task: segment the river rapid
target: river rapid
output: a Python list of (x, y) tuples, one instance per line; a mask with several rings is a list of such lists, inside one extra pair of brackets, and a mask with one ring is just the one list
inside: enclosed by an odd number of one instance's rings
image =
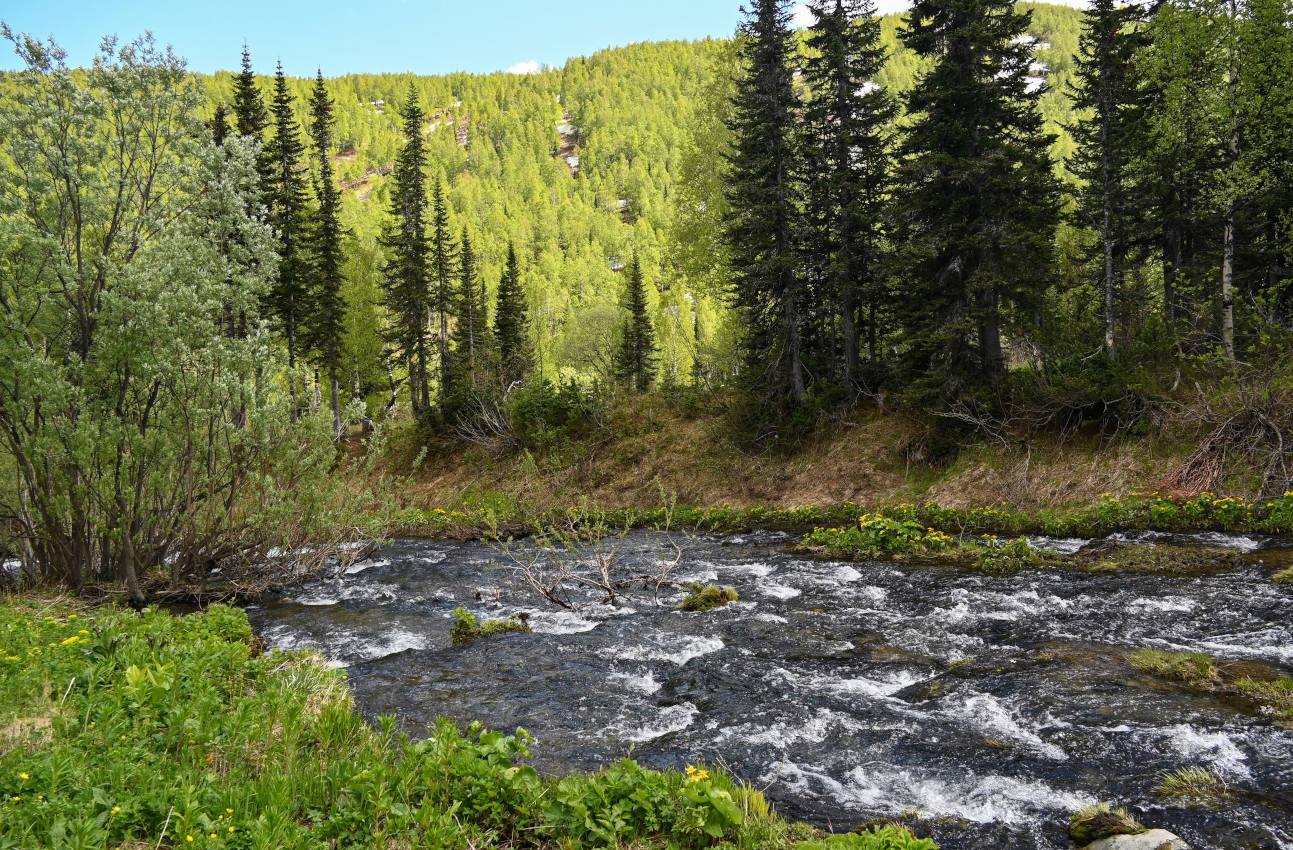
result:
[[(334, 579), (315, 582), (248, 609), (255, 629), (273, 648), (315, 648), (347, 669), (358, 703), (367, 715), (393, 714), (416, 736), (438, 715), (534, 733), (535, 767), (552, 773), (595, 768), (626, 754), (658, 769), (710, 761), (761, 787), (784, 815), (840, 830), (915, 810), (945, 850), (1066, 848), (1067, 813), (1097, 800), (1130, 806), (1145, 825), (1168, 828), (1200, 848), (1293, 848), (1293, 730), (1247, 705), (1146, 677), (1125, 663), (1129, 649), (1195, 650), (1264, 672), (1293, 672), (1293, 592), (1273, 585), (1256, 559), (1287, 557), (1272, 541), (1209, 539), (1246, 551), (1254, 563), (1223, 574), (1190, 578), (1032, 570), (1000, 576), (951, 567), (825, 561), (785, 552), (785, 534), (687, 535), (640, 532), (615, 541), (617, 563), (642, 574), (681, 551), (675, 578), (735, 586), (740, 600), (710, 612), (679, 612), (680, 590), (631, 592), (619, 605), (563, 611), (510, 583), (502, 554), (484, 544), (399, 539)], [(1226, 779), (1233, 801), (1216, 811), (1163, 804), (1152, 791), (1162, 770), (1203, 765)], [(450, 611), (462, 605), (481, 617), (528, 613), (534, 634), (509, 634), (452, 647)], [(1074, 541), (1037, 541), (1061, 549)]]

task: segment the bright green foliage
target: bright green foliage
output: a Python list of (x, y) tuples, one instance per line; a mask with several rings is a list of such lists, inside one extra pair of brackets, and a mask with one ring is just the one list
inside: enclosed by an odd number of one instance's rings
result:
[(933, 553), (945, 551), (953, 545), (952, 537), (911, 519), (897, 519), (881, 514), (863, 513), (857, 520), (857, 525), (846, 528), (816, 528), (803, 538), (807, 545), (822, 547), (832, 552), (845, 553), (857, 558), (877, 558), (921, 552)]
[[(0, 509), (35, 546), (28, 566), (49, 581), (123, 583), (139, 599), (141, 572), (169, 565), (173, 579), (228, 556), (234, 528), (243, 537), (237, 550), (253, 553), (264, 535), (292, 534), (298, 496), (278, 490), (285, 481), (308, 491), (318, 479), (326, 451), (314, 427), (289, 428), (281, 398), (256, 383), (258, 374), (273, 381), (281, 364), (259, 327), (260, 304), (277, 278), (273, 233), (247, 212), (258, 205), (253, 146), (231, 135), (220, 148), (210, 143), (201, 121), (201, 94), (178, 58), (147, 40), (111, 46), (92, 69), (72, 72), (58, 46), (12, 35), (29, 67), (7, 79), (10, 95), (0, 117), (6, 155), (0, 161), (0, 263), (6, 269), (0, 286), (0, 383), (0, 454), (9, 486), (0, 489)], [(245, 317), (246, 334), (227, 333), (233, 316)]]
[(723, 606), (738, 599), (738, 595), (734, 588), (694, 583), (689, 586), (689, 592), (682, 602), (678, 606), (681, 610), (697, 612), (704, 611)]
[(905, 45), (934, 64), (905, 98), (911, 124), (901, 143), (894, 217), (900, 224), (894, 237), (903, 247), (897, 260), (904, 296), (902, 317), (906, 370), (915, 394), (943, 402), (985, 400), (981, 385), (998, 381), (1004, 375), (1003, 326), (1039, 305), (1047, 285), (1059, 208), (1059, 189), (1048, 150), (1053, 138), (1044, 132), (1036, 92), (1030, 93), (1027, 78), (1030, 50), (1016, 38), (1028, 32), (1030, 15), (1015, 9), (1011, 0), (917, 0), (901, 37)]
[(638, 393), (646, 392), (654, 381), (658, 351), (655, 341), (655, 336), (648, 310), (646, 288), (639, 259), (636, 252), (628, 266), (625, 278), (625, 293), (621, 305), (629, 313), (619, 330), (619, 336), (614, 356), (613, 367), (616, 378)]
[(914, 837), (909, 831), (897, 826), (883, 826), (873, 830), (834, 835), (822, 840), (806, 841), (795, 844), (795, 850), (937, 850), (937, 846), (932, 840)]
[(466, 643), (483, 637), (487, 638), (510, 632), (531, 632), (531, 628), (525, 621), (515, 617), (503, 619), (487, 619), (480, 623), (470, 611), (460, 607), (451, 612), (454, 622), (451, 628), (451, 639), (454, 644)]
[[(512, 735), (437, 721), (425, 739), (412, 743), (387, 716), (374, 730), (355, 711), (341, 673), (307, 652), (255, 654), (244, 612), (219, 606), (181, 619), (158, 611), (72, 610), (65, 606), (0, 601), (0, 842), (2, 846), (176, 846), (208, 848), (423, 847), (667, 845), (698, 850), (720, 840), (754, 850), (791, 847), (790, 835), (805, 831), (779, 820), (722, 772), (691, 768), (687, 774), (646, 770), (628, 759), (601, 772), (547, 780), (525, 763), (531, 739), (523, 729)], [(905, 843), (895, 830), (888, 843), (851, 846), (927, 850), (929, 843)]]

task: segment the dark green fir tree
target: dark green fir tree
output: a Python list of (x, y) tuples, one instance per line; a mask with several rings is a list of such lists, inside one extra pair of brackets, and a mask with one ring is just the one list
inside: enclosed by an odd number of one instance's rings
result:
[(1103, 303), (1105, 350), (1112, 354), (1117, 346), (1117, 313), (1120, 291), (1128, 270), (1129, 255), (1145, 228), (1141, 213), (1145, 204), (1133, 165), (1136, 152), (1146, 143), (1145, 94), (1136, 60), (1147, 43), (1143, 7), (1136, 4), (1121, 6), (1113, 0), (1096, 0), (1085, 10), (1072, 91), (1073, 105), (1083, 116), (1072, 131), (1077, 147), (1068, 167), (1082, 182), (1076, 193), (1076, 223), (1096, 233), (1099, 252), (1099, 288)]
[(891, 165), (891, 136), (896, 107), (892, 97), (875, 81), (887, 58), (872, 0), (817, 0), (808, 5), (817, 18), (808, 32), (803, 78), (809, 93), (803, 116), (803, 152), (805, 167), (805, 209), (803, 239), (809, 267), (817, 371), (840, 376), (848, 398), (857, 395), (861, 374), (861, 353), (864, 343), (870, 362), (878, 360), (881, 326), (886, 320), (889, 300), (885, 252), (886, 215)]
[(906, 98), (911, 123), (902, 144), (893, 218), (898, 225), (894, 240), (903, 247), (899, 267), (905, 275), (901, 315), (908, 381), (912, 394), (931, 404), (958, 402), (980, 404), (990, 400), (1006, 366), (1002, 326), (1011, 307), (1021, 320), (1034, 310), (1047, 287), (1059, 210), (1059, 187), (1048, 150), (1053, 138), (1044, 132), (1037, 104), (1040, 94), (1027, 79), (1032, 49), (1020, 36), (1027, 32), (1031, 15), (1015, 10), (1012, 0), (917, 0), (908, 16), (903, 42), (931, 65)]
[(306, 330), (318, 363), (328, 372), (334, 434), (342, 434), (342, 425), (338, 375), (342, 354), (343, 321), (345, 309), (342, 293), (344, 274), (343, 228), (340, 223), (341, 192), (336, 180), (331, 158), (332, 145), (333, 103), (320, 69), (310, 99), (310, 134), (316, 167), (315, 190), (318, 206), (310, 231), (311, 282)]
[(271, 115), (274, 133), (264, 146), (265, 158), (272, 167), (265, 194), (270, 218), (279, 239), (279, 266), (277, 280), (270, 293), (270, 306), (286, 343), (288, 352), (288, 379), (292, 417), (298, 417), (297, 373), (301, 352), (303, 320), (307, 311), (311, 272), (309, 248), (309, 201), (305, 163), (306, 151), (294, 113), (295, 99), (288, 88), (281, 62), (276, 70)]
[(743, 325), (742, 346), (747, 376), (761, 404), (771, 404), (775, 415), (800, 406), (807, 399), (803, 339), (806, 293), (800, 270), (798, 236), (800, 193), (796, 138), (799, 102), (794, 90), (791, 63), (794, 47), (790, 26), (790, 4), (784, 0), (753, 0), (740, 27), (741, 68), (736, 84), (731, 122), (732, 143), (726, 192), (730, 209), (723, 236), (731, 259), (731, 300)]
[(658, 353), (647, 301), (646, 287), (639, 259), (635, 253), (626, 271), (625, 290), (621, 305), (629, 312), (620, 328), (613, 360), (614, 373), (617, 379), (632, 390), (639, 393), (646, 392), (655, 380)]
[(504, 391), (527, 378), (532, 368), (532, 348), (529, 337), (530, 323), (525, 294), (520, 278), (519, 265), (514, 245), (509, 243), (506, 265), (498, 288), (493, 327), (495, 343), (498, 356), (499, 378)]
[(404, 139), (393, 170), (390, 194), (390, 219), (383, 233), (382, 244), (386, 251), (382, 283), (384, 302), (393, 320), (387, 339), (396, 353), (407, 363), (411, 405), (415, 417), (422, 418), (431, 410), (428, 365), (427, 314), (430, 295), (429, 268), (430, 244), (427, 234), (426, 152), (423, 132), (426, 120), (415, 89), (411, 86), (402, 112)]

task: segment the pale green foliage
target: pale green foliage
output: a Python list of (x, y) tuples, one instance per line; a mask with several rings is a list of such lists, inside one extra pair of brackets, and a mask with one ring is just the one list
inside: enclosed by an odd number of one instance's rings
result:
[(201, 94), (180, 59), (145, 38), (123, 47), (108, 39), (91, 70), (71, 71), (58, 47), (6, 32), (29, 65), (12, 80), (13, 99), (0, 114), (0, 140), (8, 156), (0, 161), (0, 360), (9, 365), (0, 392), (0, 457), (15, 470), (16, 486), (0, 491), (0, 512), (17, 519), (29, 568), (70, 583), (123, 579), (138, 599), (137, 569), (171, 564), (175, 575), (226, 558), (249, 540), (253, 517), (243, 512), (246, 492), (296, 486), (325, 459), (311, 429), (289, 430), (276, 386), (276, 358), (257, 317), (258, 304), (276, 267), (271, 230), (247, 212), (256, 207), (254, 150), (237, 140), (215, 148), (200, 121)]

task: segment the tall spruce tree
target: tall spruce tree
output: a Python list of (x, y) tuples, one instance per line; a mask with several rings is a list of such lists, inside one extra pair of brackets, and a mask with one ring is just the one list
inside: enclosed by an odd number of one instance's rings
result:
[(308, 305), (310, 278), (308, 195), (304, 159), (306, 152), (294, 114), (294, 97), (290, 91), (280, 62), (276, 71), (271, 112), (274, 133), (264, 147), (266, 161), (272, 165), (265, 193), (271, 222), (278, 234), (280, 259), (277, 280), (269, 295), (269, 303), (288, 348), (288, 384), (293, 419), (299, 417), (299, 402), (296, 382), (303, 322)]
[(234, 127), (239, 135), (252, 140), (262, 147), (257, 156), (257, 171), (263, 186), (268, 184), (273, 170), (272, 163), (264, 149), (265, 138), (269, 123), (269, 115), (261, 92), (255, 81), (248, 46), (244, 44), (241, 56), (241, 71), (233, 80), (233, 111), (235, 118)]
[(450, 366), (449, 335), (449, 321), (454, 305), (454, 285), (456, 252), (449, 226), (448, 210), (441, 177), (437, 176), (433, 184), (432, 192), (431, 253), (430, 257), (431, 267), (432, 304), (438, 318), (437, 353), (440, 369), (440, 398), (442, 406), (446, 404), (451, 391), (452, 370)]
[(747, 374), (758, 396), (783, 410), (803, 405), (807, 391), (803, 354), (806, 295), (798, 247), (800, 191), (795, 133), (799, 110), (790, 63), (794, 48), (788, 0), (753, 0), (740, 29), (741, 72), (737, 81), (730, 127), (733, 135), (727, 189), (730, 208), (723, 235), (731, 257), (732, 286), (730, 296), (743, 324), (742, 346)]
[(812, 278), (818, 337), (824, 337), (826, 362), (818, 368), (842, 376), (846, 393), (855, 394), (859, 378), (861, 341), (864, 331), (869, 359), (877, 360), (879, 328), (888, 300), (884, 252), (885, 214), (890, 178), (890, 137), (897, 104), (875, 81), (887, 58), (872, 0), (817, 0), (808, 5), (817, 20), (809, 29), (803, 79), (810, 93), (803, 115), (803, 152), (805, 167), (804, 247)]
[(615, 377), (637, 393), (646, 392), (655, 380), (658, 351), (655, 341), (655, 336), (648, 308), (646, 287), (639, 258), (635, 252), (628, 267), (625, 282), (625, 290), (621, 304), (628, 314), (620, 328), (613, 363)]
[(1128, 270), (1129, 253), (1143, 232), (1142, 212), (1146, 202), (1133, 167), (1135, 154), (1147, 134), (1144, 90), (1135, 65), (1147, 42), (1144, 7), (1135, 3), (1120, 7), (1114, 0), (1095, 0), (1084, 13), (1072, 95), (1074, 108), (1083, 111), (1082, 119), (1071, 129), (1077, 146), (1068, 168), (1083, 181), (1076, 193), (1076, 217), (1078, 225), (1092, 229), (1098, 236), (1100, 255), (1100, 288), (1103, 298), (1105, 350), (1112, 354), (1116, 347), (1119, 292)]
[(311, 282), (306, 327), (309, 345), (316, 354), (317, 360), (328, 371), (334, 434), (341, 435), (342, 427), (338, 374), (342, 355), (343, 322), (345, 306), (341, 293), (344, 277), (343, 229), (339, 221), (341, 192), (336, 182), (331, 157), (332, 144), (333, 104), (320, 69), (310, 99), (310, 133), (316, 165), (315, 190), (318, 206), (310, 232)]
[(1032, 308), (1045, 291), (1059, 209), (1059, 188), (1047, 150), (1053, 138), (1044, 133), (1037, 103), (1040, 91), (1030, 91), (1026, 79), (1032, 51), (1019, 37), (1027, 31), (1031, 15), (1015, 11), (1012, 0), (917, 0), (908, 16), (903, 43), (933, 64), (906, 98), (911, 124), (903, 140), (895, 211), (906, 286), (902, 321), (909, 380), (932, 401), (976, 400), (985, 383), (996, 384), (1006, 369), (1001, 328), (1006, 307)]
[(1153, 197), (1147, 215), (1151, 226), (1157, 233), (1161, 255), (1164, 315), (1172, 333), (1186, 350), (1195, 348), (1198, 341), (1188, 336), (1214, 269), (1220, 265), (1219, 217), (1213, 200), (1215, 177), (1224, 159), (1224, 142), (1217, 116), (1218, 84), (1223, 76), (1214, 37), (1214, 24), (1188, 2), (1166, 0), (1156, 5), (1149, 22), (1149, 40), (1136, 69), (1146, 81), (1146, 120), (1149, 132), (1136, 161), (1137, 178)]
[(498, 358), (500, 383), (505, 391), (512, 385), (525, 379), (533, 367), (532, 349), (529, 337), (530, 323), (525, 294), (520, 279), (519, 265), (514, 245), (509, 243), (507, 260), (497, 293), (494, 322), (494, 335)]
[(423, 131), (426, 121), (414, 87), (410, 84), (407, 100), (402, 111), (404, 141), (396, 160), (390, 193), (390, 220), (383, 233), (382, 244), (386, 251), (386, 260), (382, 268), (384, 301), (393, 318), (393, 325), (388, 334), (388, 341), (407, 363), (412, 411), (416, 417), (424, 417), (430, 409), (427, 333), (427, 312), (430, 298), (429, 271), (430, 245), (426, 230), (427, 199), (425, 170), (427, 160)]

